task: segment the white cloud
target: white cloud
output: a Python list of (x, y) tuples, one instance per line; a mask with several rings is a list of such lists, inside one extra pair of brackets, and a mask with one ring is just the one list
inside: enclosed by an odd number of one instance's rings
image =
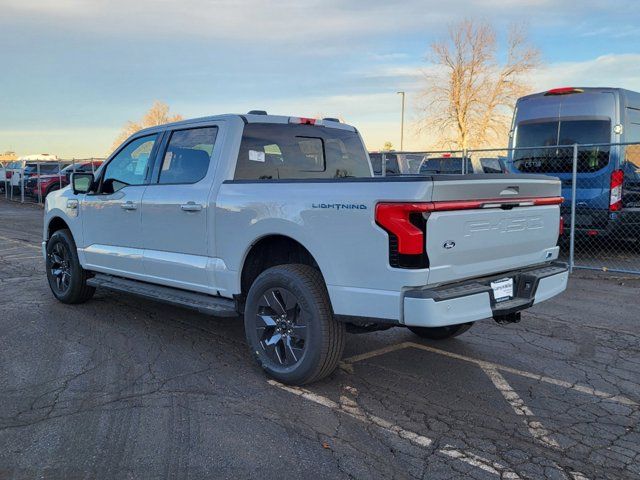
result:
[[(543, 91), (551, 88), (564, 86), (589, 87), (617, 87), (640, 91), (640, 54), (611, 54), (580, 62), (563, 62), (553, 63), (533, 74), (530, 80), (535, 91)], [(393, 90), (388, 93), (313, 98), (313, 108), (329, 113), (343, 115), (346, 120), (359, 128), (369, 148), (378, 149), (388, 140), (392, 141), (395, 147), (399, 147), (400, 100)], [(416, 134), (416, 121), (419, 117), (419, 89), (425, 68), (419, 66), (403, 67), (397, 66), (384, 70), (383, 76), (393, 77), (394, 72), (398, 77), (415, 78), (414, 89), (407, 92), (407, 112), (405, 120), (405, 149), (421, 150), (428, 147), (430, 140), (424, 133)], [(288, 107), (292, 107), (304, 109), (304, 102), (283, 102), (279, 108), (283, 112), (289, 112)], [(365, 76), (382, 75), (378, 69), (370, 73), (362, 72)], [(312, 109), (308, 114), (314, 114)]]
[[(50, 24), (116, 36), (126, 33), (132, 35), (150, 35), (156, 38), (174, 35), (243, 40), (286, 41), (294, 39), (307, 42), (309, 46), (334, 43), (338, 39), (371, 36), (381, 39), (387, 36), (438, 29), (461, 17), (497, 20), (526, 16), (530, 20), (537, 18), (547, 23), (551, 21), (571, 24), (571, 17), (568, 13), (575, 12), (574, 0), (449, 0), (445, 8), (440, 0), (406, 0), (400, 3), (380, 0), (306, 0), (281, 0), (277, 2), (268, 2), (261, 0), (80, 0), (0, 0), (4, 18), (42, 16)], [(586, 3), (590, 14), (605, 9), (605, 5), (594, 0), (583, 0), (582, 13)], [(553, 8), (554, 15), (550, 18), (548, 14), (549, 8)]]
[(589, 60), (577, 62), (563, 62), (550, 64), (533, 75), (531, 80), (536, 90), (545, 90), (551, 88), (564, 86), (589, 87), (617, 87), (640, 91), (640, 54), (609, 54)]

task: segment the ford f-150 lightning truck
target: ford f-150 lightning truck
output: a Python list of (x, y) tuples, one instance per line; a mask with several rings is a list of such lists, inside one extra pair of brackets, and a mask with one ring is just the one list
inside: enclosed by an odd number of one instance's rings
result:
[(557, 262), (561, 196), (559, 180), (543, 175), (447, 175), (374, 177), (366, 149), (357, 129), (336, 120), (278, 116), (255, 110), (245, 115), (221, 115), (156, 126), (136, 133), (123, 143), (95, 173), (74, 173), (70, 186), (51, 193), (46, 199), (43, 246), (49, 285), (57, 300), (71, 305), (89, 300), (97, 287), (135, 294), (221, 316), (243, 316), (247, 342), (259, 365), (275, 379), (292, 385), (312, 382), (331, 374), (340, 359), (347, 331), (363, 332), (395, 326), (406, 327), (423, 338), (442, 339), (462, 334), (476, 321), (489, 318), (505, 323), (519, 320), (520, 312), (565, 290), (569, 273), (565, 264)]

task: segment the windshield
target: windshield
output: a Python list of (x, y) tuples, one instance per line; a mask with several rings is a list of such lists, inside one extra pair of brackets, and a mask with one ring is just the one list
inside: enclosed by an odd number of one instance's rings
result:
[[(553, 173), (572, 172), (573, 148), (539, 148), (563, 145), (611, 143), (611, 120), (587, 119), (570, 119), (568, 120), (523, 122), (517, 126), (515, 146), (524, 149), (515, 151), (513, 156), (515, 168), (522, 172)], [(578, 161), (578, 172), (593, 172), (603, 168), (609, 163), (609, 146), (580, 147), (580, 157)]]

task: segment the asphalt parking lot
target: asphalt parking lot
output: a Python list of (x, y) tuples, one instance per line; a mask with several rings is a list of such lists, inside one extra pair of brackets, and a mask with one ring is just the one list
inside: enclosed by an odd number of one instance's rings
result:
[(75, 307), (57, 303), (48, 290), (40, 250), (42, 208), (0, 201), (0, 366), (0, 478), (318, 478), (487, 478), (613, 479), (640, 478), (640, 278), (576, 272), (566, 293), (523, 314), (522, 323), (503, 326), (484, 320), (458, 339), (428, 343), (403, 329), (349, 336), (342, 366), (329, 379), (302, 389), (287, 387), (268, 380), (248, 355), (240, 319), (216, 319), (190, 311), (109, 292), (98, 292), (92, 301)]

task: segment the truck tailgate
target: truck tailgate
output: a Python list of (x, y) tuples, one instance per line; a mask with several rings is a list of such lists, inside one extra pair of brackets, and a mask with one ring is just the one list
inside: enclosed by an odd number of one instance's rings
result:
[(478, 175), (461, 177), (434, 176), (432, 202), (438, 207), (428, 215), (426, 226), (426, 248), (430, 266), (429, 284), (443, 283), (515, 269), (557, 259), (560, 216), (560, 196), (561, 186), (559, 180), (545, 176)]

